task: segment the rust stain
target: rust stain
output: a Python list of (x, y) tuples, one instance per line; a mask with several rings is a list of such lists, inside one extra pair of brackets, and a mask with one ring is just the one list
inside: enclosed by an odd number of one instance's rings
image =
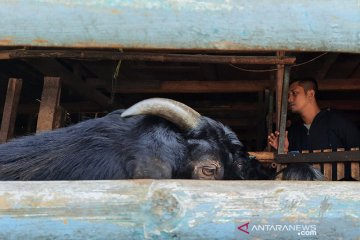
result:
[(113, 14), (121, 14), (122, 12), (120, 10), (116, 9), (112, 9), (111, 12)]
[(14, 41), (12, 39), (0, 39), (0, 45), (9, 45)]
[(281, 189), (277, 189), (275, 192), (275, 195), (279, 194), (285, 191), (284, 190), (283, 188), (279, 188)]
[(33, 43), (42, 44), (46, 44), (49, 42), (47, 40), (41, 39), (36, 39), (32, 40)]
[(9, 209), (11, 208), (11, 204), (7, 201), (7, 197), (5, 196), (6, 197), (1, 197), (0, 200), (0, 209)]

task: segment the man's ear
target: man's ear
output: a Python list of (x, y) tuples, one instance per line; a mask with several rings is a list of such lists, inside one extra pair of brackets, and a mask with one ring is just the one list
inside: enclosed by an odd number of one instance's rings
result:
[(311, 89), (307, 91), (307, 95), (313, 98), (315, 98), (315, 91), (312, 89)]

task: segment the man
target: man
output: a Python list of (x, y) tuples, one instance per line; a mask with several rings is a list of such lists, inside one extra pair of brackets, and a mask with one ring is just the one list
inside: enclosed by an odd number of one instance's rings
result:
[[(313, 150), (330, 149), (345, 148), (345, 150), (355, 147), (360, 147), (360, 136), (359, 129), (353, 124), (334, 111), (329, 109), (324, 110), (320, 110), (316, 100), (317, 84), (314, 80), (300, 80), (291, 83), (289, 87), (288, 100), (288, 104), (291, 111), (300, 115), (301, 121), (296, 123), (292, 123), (287, 132), (286, 135), (284, 150), (285, 152), (292, 151)], [(275, 133), (271, 133), (268, 137), (269, 144), (276, 149), (278, 148), (279, 133), (277, 130)]]

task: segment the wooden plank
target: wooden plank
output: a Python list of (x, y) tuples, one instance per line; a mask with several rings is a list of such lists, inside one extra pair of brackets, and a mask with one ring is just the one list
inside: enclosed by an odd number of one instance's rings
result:
[[(321, 164), (317, 163), (313, 164), (312, 165), (312, 166), (320, 171), (321, 171)], [(322, 151), (320, 150), (315, 150), (312, 152), (316, 153), (320, 153)]]
[[(334, 239), (334, 236), (340, 236), (345, 239), (357, 239), (360, 222), (360, 211), (358, 205), (360, 201), (360, 190), (356, 182), (320, 182), (274, 181), (234, 181), (130, 180), (121, 181), (97, 181), (11, 182), (1, 182), (0, 187), (0, 239), (23, 239), (26, 233), (26, 239), (194, 239), (242, 239), (250, 237), (256, 239), (296, 239), (301, 234), (306, 235), (296, 228), (311, 227), (313, 231), (306, 234), (327, 239)], [(257, 230), (254, 226), (275, 225), (299, 226), (291, 230)], [(247, 235), (238, 228), (249, 222)]]
[(359, 181), (360, 181), (360, 163), (351, 163), (351, 177)]
[[(324, 163), (323, 166), (323, 173), (325, 177), (326, 180), (331, 181), (333, 179), (332, 174), (333, 167), (331, 163)], [(333, 157), (333, 153), (331, 153), (331, 149), (326, 149), (325, 148), (324, 153), (332, 154), (331, 157), (332, 155)], [(340, 158), (337, 158), (336, 161), (337, 163), (337, 160)]]
[(273, 152), (267, 151), (269, 152), (248, 152), (250, 156), (256, 157), (256, 159), (257, 159), (264, 163), (270, 163), (274, 162), (275, 157), (275, 153)]
[(125, 82), (121, 81), (117, 83), (117, 87), (114, 92), (121, 93), (214, 93), (237, 92), (254, 92), (263, 91), (267, 88), (270, 88), (270, 82), (268, 81), (241, 80), (237, 81), (145, 81), (133, 81)]
[[(271, 88), (272, 82), (268, 80), (251, 80), (243, 79), (227, 81), (147, 81), (140, 81), (132, 79), (128, 81), (119, 81), (115, 90), (118, 93), (213, 93), (236, 92), (258, 92)], [(97, 102), (97, 103), (105, 108), (109, 106), (109, 102), (110, 100), (103, 95), (98, 95), (99, 93), (81, 83), (72, 80), (73, 77), (64, 73), (62, 75), (66, 78), (65, 83), (70, 87), (76, 90), (80, 95)], [(341, 90), (356, 90), (358, 85), (360, 87), (360, 78), (356, 79), (340, 79), (336, 80), (332, 79), (328, 79), (330, 85), (325, 88), (327, 89), (319, 89), (325, 91), (332, 91), (339, 90), (339, 85), (342, 85)], [(359, 101), (355, 99), (356, 100), (320, 100), (319, 103), (322, 106), (327, 106), (342, 110), (359, 109)], [(41, 69), (49, 68), (46, 64), (42, 65), (34, 64), (34, 67)], [(52, 72), (52, 74), (60, 72), (62, 71), (60, 70), (46, 72), (49, 74)], [(331, 82), (339, 82), (335, 84), (331, 84)]]
[(347, 79), (342, 80), (344, 81), (339, 81), (339, 79), (325, 79), (321, 81), (318, 82), (318, 84), (319, 90), (324, 91), (334, 91), (351, 90), (353, 91), (360, 90), (360, 78), (351, 78)]
[[(267, 106), (268, 110), (267, 108), (266, 122), (267, 136), (269, 136), (273, 131), (273, 119), (274, 113), (273, 115), (274, 107), (274, 91), (270, 91), (266, 89), (265, 91), (266, 93), (266, 99), (267, 104), (264, 105)], [(269, 142), (267, 142), (266, 151), (271, 151), (271, 147), (272, 148)]]
[[(216, 0), (197, 1), (193, 0), (185, 1), (178, 1), (158, 0), (150, 2), (142, 0), (131, 0), (125, 1), (113, 0), (103, 1), (99, 0), (85, 1), (34, 0), (30, 2), (26, 1), (6, 1), (1, 3), (0, 15), (7, 17), (2, 19), (2, 27), (0, 31), (0, 46), (39, 46), (113, 48), (170, 49), (248, 50), (270, 51), (268, 50), (300, 51), (360, 52), (358, 31), (360, 24), (358, 0), (319, 0), (315, 2), (306, 0), (292, 1), (280, 0), (262, 1), (239, 0), (220, 2)], [(267, 21), (259, 21), (258, 16), (264, 16)], [(8, 13), (22, 12), (22, 18), (15, 14)], [(209, 25), (209, 13), (212, 17)]]
[(110, 108), (110, 99), (95, 89), (88, 86), (80, 79), (70, 70), (66, 68), (54, 59), (33, 59), (29, 60), (26, 60), (27, 63), (37, 69), (41, 72), (46, 76), (57, 76), (61, 77), (63, 84), (64, 84), (73, 89), (81, 96), (85, 97), (85, 98), (93, 101), (105, 109)]
[[(358, 163), (351, 163), (351, 177), (359, 181), (360, 181), (360, 162)], [(359, 148), (352, 148), (351, 151), (359, 151)]]
[(56, 108), (54, 120), (54, 129), (60, 128), (64, 126), (66, 110), (62, 107), (61, 106), (57, 106)]
[(327, 152), (313, 153), (309, 153), (303, 154), (290, 152), (287, 154), (279, 154), (275, 155), (276, 162), (279, 163), (303, 162), (306, 163), (327, 163), (338, 162), (340, 158), (341, 160), (339, 161), (346, 162), (359, 162), (360, 160), (360, 151), (345, 151), (341, 152)]
[(282, 180), (283, 174), (281, 171), (287, 167), (287, 164), (277, 164), (276, 167), (276, 172), (278, 172), (278, 173), (275, 178), (275, 180)]
[(339, 55), (339, 53), (327, 53), (325, 61), (322, 66), (318, 71), (315, 78), (317, 82), (319, 82), (323, 80), (326, 76), (328, 72), (332, 66), (335, 62), (337, 58)]
[[(226, 104), (214, 103), (212, 102), (207, 105), (202, 103), (191, 106), (197, 110), (197, 111), (206, 115), (207, 114), (213, 112), (229, 113), (230, 112), (254, 112), (256, 109), (256, 103), (246, 102), (234, 102)], [(82, 112), (99, 112), (104, 110), (104, 109), (90, 101), (83, 101), (81, 102), (75, 102), (63, 103), (62, 105), (67, 111), (71, 113)], [(325, 107), (330, 107), (339, 110), (360, 110), (360, 100), (329, 100), (323, 101), (319, 100), (319, 105)], [(28, 114), (33, 113), (37, 113), (39, 109), (39, 104), (19, 104), (18, 109), (18, 113)], [(115, 108), (124, 108), (123, 104), (116, 104), (112, 106)], [(272, 124), (272, 119), (270, 116), (267, 120), (270, 127)], [(350, 118), (352, 121), (356, 121), (358, 115), (354, 115), (354, 119)], [(0, 110), (0, 112), (1, 113), (4, 111)], [(350, 117), (348, 113), (347, 116)]]
[(22, 79), (10, 78), (8, 84), (7, 92), (4, 107), (2, 120), (1, 124), (0, 135), (0, 143), (3, 143), (13, 137), (16, 118), (18, 105), (19, 104), (20, 96), (22, 85)]
[[(345, 166), (343, 162), (342, 163), (342, 159), (338, 159), (338, 162), (336, 164), (336, 168), (337, 180), (343, 179), (345, 176)], [(346, 150), (342, 148), (341, 149), (337, 149), (337, 151), (342, 152)]]
[(338, 100), (319, 100), (318, 103), (321, 108), (326, 108), (328, 107), (339, 110), (347, 110), (360, 111), (360, 100), (355, 100), (357, 99), (351, 100), (340, 100), (336, 99)]
[(61, 89), (61, 83), (60, 78), (56, 77), (44, 77), (44, 85), (41, 100), (40, 107), (37, 124), (37, 132), (46, 131), (54, 129), (56, 120), (56, 112), (59, 105)]
[[(269, 80), (249, 80), (245, 79), (221, 81), (170, 81), (172, 80), (166, 81), (155, 80), (147, 81), (140, 81), (132, 79), (128, 81), (119, 81), (115, 90), (118, 93), (198, 93), (211, 93), (234, 92), (257, 92), (272, 88), (273, 83)], [(360, 78), (355, 78), (353, 79), (325, 79), (323, 83), (319, 83), (319, 90), (323, 91), (356, 90), (360, 90)], [(321, 104), (334, 104), (334, 101), (325, 100), (327, 101), (320, 101)], [(334, 107), (346, 105), (347, 101), (340, 101), (339, 105), (335, 104)], [(354, 100), (353, 104), (357, 104), (358, 100)], [(354, 105), (356, 109), (357, 105)]]

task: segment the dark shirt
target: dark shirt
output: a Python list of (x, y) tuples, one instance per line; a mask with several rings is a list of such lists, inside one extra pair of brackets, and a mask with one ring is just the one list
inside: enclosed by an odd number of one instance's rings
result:
[(327, 110), (322, 110), (317, 114), (312, 123), (309, 130), (303, 125), (303, 122), (292, 123), (288, 130), (289, 147), (289, 151), (315, 150), (345, 148), (345, 150), (351, 150), (349, 148), (360, 147), (360, 135), (359, 130), (356, 125), (350, 122), (334, 110), (326, 109)]

